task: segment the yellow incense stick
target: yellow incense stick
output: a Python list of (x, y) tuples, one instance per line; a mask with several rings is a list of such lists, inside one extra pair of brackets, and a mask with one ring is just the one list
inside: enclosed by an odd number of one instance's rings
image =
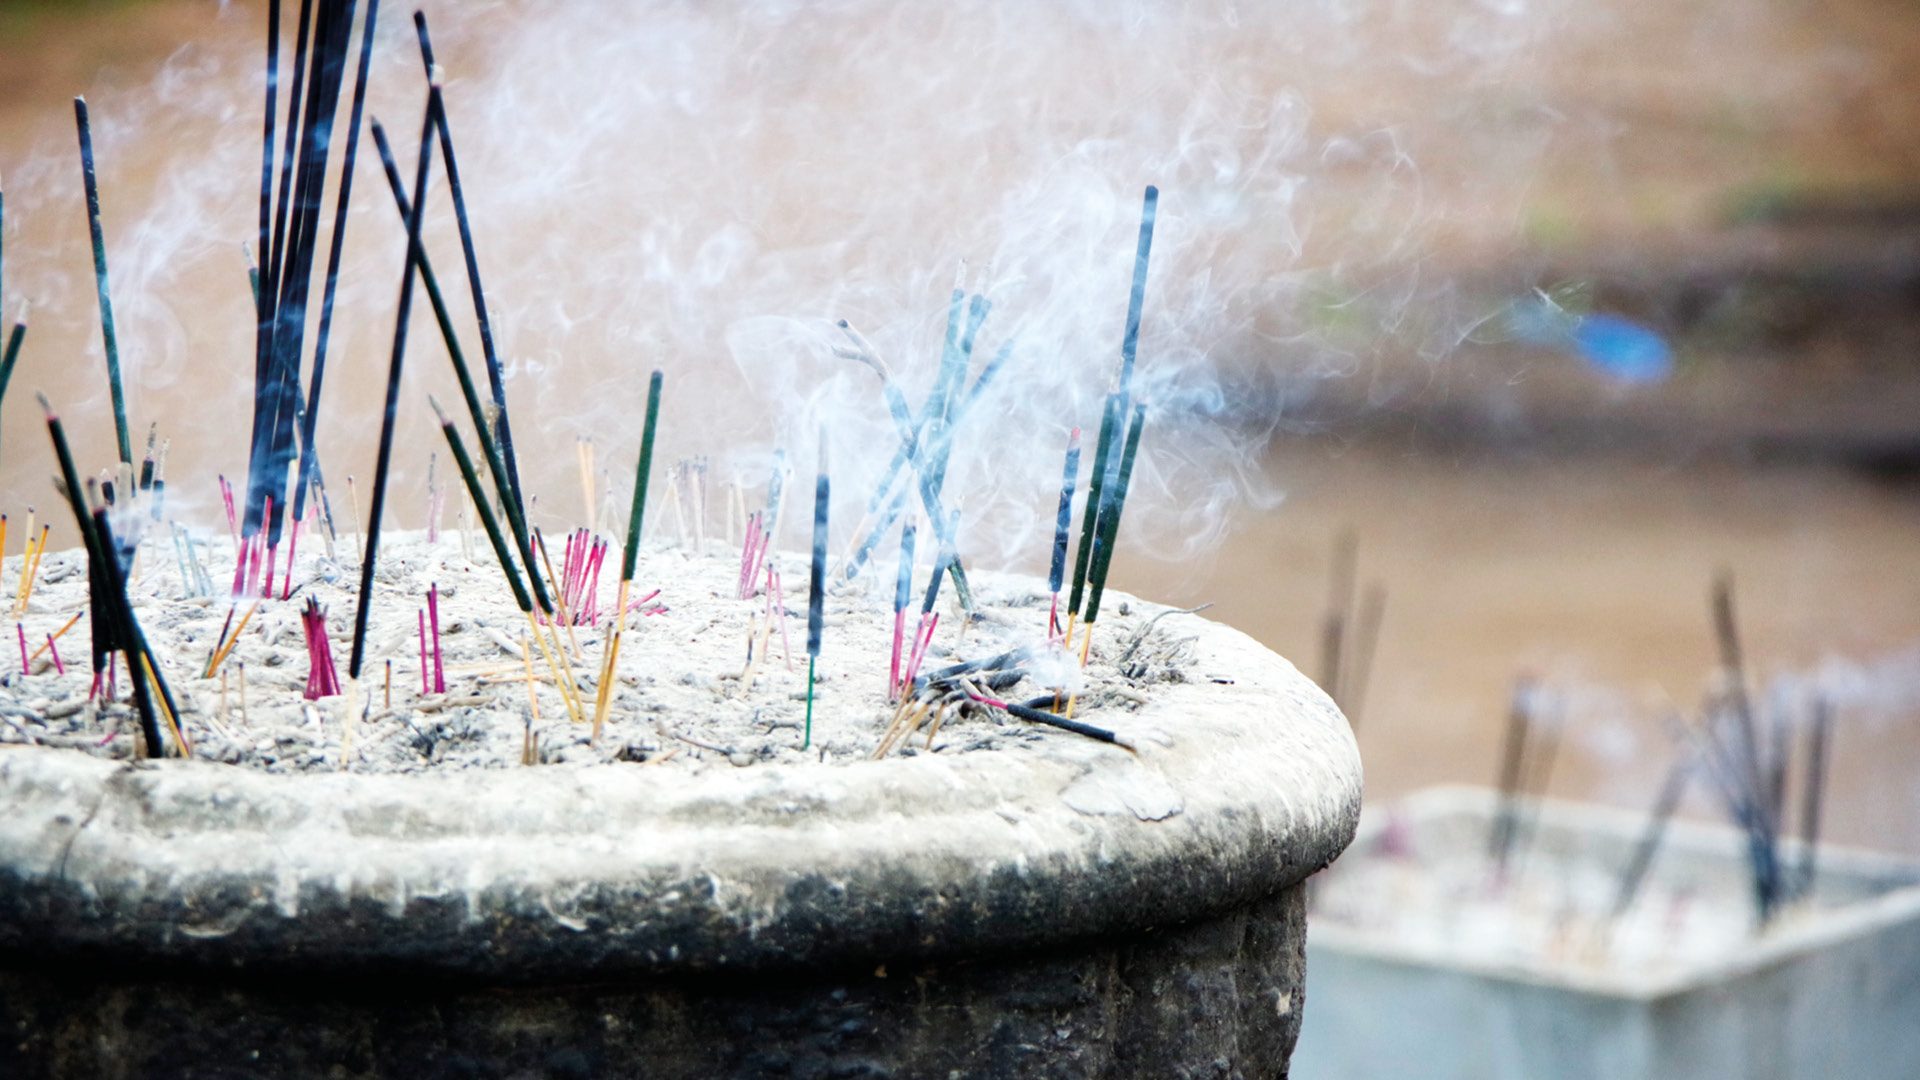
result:
[(246, 612), (229, 637), (217, 645), (216, 651), (202, 678), (210, 678), (217, 673), (228, 656), (233, 650), (252, 615), (260, 605), (256, 599)]
[(148, 656), (142, 651), (139, 658), (144, 675), (150, 685), (152, 698), (159, 707), (172, 735), (182, 749), (183, 756), (189, 758), (193, 756), (192, 746), (167, 703), (166, 696), (162, 691), (159, 681), (153, 670)]
[(56, 641), (75, 625), (84, 613), (84, 611), (74, 614), (59, 630), (55, 632), (31, 654), (31, 660), (37, 661), (42, 654), (46, 653), (51, 646)]
[(23, 590), (20, 600), (18, 614), (23, 614), (30, 599), (33, 587), (37, 580), (37, 574), (49, 542), (50, 526), (43, 526), (39, 541), (33, 555), (30, 567), (26, 569), (26, 573)]
[(523, 636), (520, 644), (523, 658), (524, 674), (531, 710), (532, 721), (538, 722), (540, 718), (540, 713), (534, 673), (531, 661), (531, 652), (527, 639)]
[(553, 650), (549, 648), (547, 637), (541, 633), (539, 624), (531, 610), (525, 612), (533, 638), (537, 643), (550, 670), (554, 671), (556, 684), (559, 688), (570, 717), (575, 722), (585, 722), (577, 703), (570, 691), (570, 682), (561, 675), (562, 667), (555, 659)]
[(612, 684), (615, 676), (618, 654), (625, 623), (631, 579), (623, 579), (620, 584), (615, 612), (613, 629), (608, 638), (597, 694), (591, 741), (597, 743), (610, 707)]

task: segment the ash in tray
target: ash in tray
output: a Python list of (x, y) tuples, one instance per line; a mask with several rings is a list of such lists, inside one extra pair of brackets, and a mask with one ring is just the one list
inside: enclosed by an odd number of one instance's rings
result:
[[(828, 643), (819, 660), (812, 749), (801, 750), (805, 697), (806, 574), (804, 555), (775, 553), (785, 572), (786, 642), (776, 621), (763, 651), (768, 596), (740, 599), (738, 553), (650, 552), (641, 557), (609, 717), (597, 747), (589, 723), (574, 723), (536, 646), (523, 656), (528, 624), (508, 593), (483, 535), (447, 530), (431, 545), (418, 533), (383, 536), (359, 700), (371, 713), (346, 724), (346, 697), (305, 698), (310, 666), (301, 613), (310, 597), (320, 603), (344, 685), (358, 572), (353, 536), (339, 536), (339, 562), (302, 550), (291, 599), (262, 599), (215, 677), (201, 678), (229, 615), (228, 595), (186, 599), (174, 550), (152, 536), (143, 544), (130, 589), (135, 611), (175, 690), (194, 757), (275, 772), (330, 770), (379, 772), (521, 767), (530, 755), (539, 765), (568, 767), (610, 762), (688, 767), (869, 760), (887, 733), (896, 709), (885, 700), (893, 620), (889, 597), (857, 588), (827, 600)], [(1047, 638), (1044, 582), (975, 574), (976, 615), (968, 622), (949, 609), (928, 651), (927, 668), (1030, 648), (1025, 669), (1083, 688), (1074, 717), (1121, 732), (1152, 682), (1181, 679), (1186, 643), (1152, 627), (1151, 618), (1122, 603), (1099, 625), (1086, 671)], [(56, 640), (64, 675), (43, 643), (87, 605), (86, 555), (77, 549), (47, 554), (21, 624), (33, 656), (32, 673), (22, 678), (15, 655), (0, 700), (0, 742), (70, 748), (112, 758), (133, 758), (139, 733), (124, 665), (117, 674), (118, 701), (104, 708), (90, 702), (88, 619), (81, 618)], [(1080, 736), (969, 705), (949, 708), (930, 740), (931, 723), (892, 743), (892, 755), (1008, 750)], [(588, 713), (592, 711), (608, 616), (563, 632)], [(429, 588), (437, 584), (445, 693), (423, 693), (419, 630)], [(232, 574), (231, 547), (221, 540), (205, 560), (213, 582), (224, 583)], [(1030, 677), (986, 692), (1010, 698), (1049, 692)], [(599, 611), (615, 607), (613, 582), (600, 581)], [(3, 582), (18, 581), (21, 558), (6, 559)], [(253, 601), (241, 600), (233, 617), (237, 624)]]
[[(1370, 843), (1357, 843), (1319, 879), (1311, 914), (1317, 925), (1340, 929), (1434, 961), (1523, 972), (1550, 978), (1619, 975), (1658, 980), (1739, 954), (1751, 945), (1756, 932), (1750, 887), (1740, 875), (1657, 862), (1628, 906), (1618, 907), (1622, 858), (1575, 836), (1546, 837), (1514, 855), (1503, 873), (1486, 851), (1486, 829), (1459, 821), (1413, 824), (1390, 808), (1388, 826)], [(1782, 911), (1766, 930), (1774, 933), (1789, 928), (1824, 901), (1817, 895)]]

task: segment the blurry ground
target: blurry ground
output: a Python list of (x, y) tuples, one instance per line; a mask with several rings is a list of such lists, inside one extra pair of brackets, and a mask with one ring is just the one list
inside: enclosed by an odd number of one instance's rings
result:
[[(1649, 721), (1663, 697), (1691, 705), (1708, 671), (1707, 582), (1718, 567), (1736, 574), (1753, 657), (1771, 670), (1856, 660), (1867, 686), (1838, 738), (1833, 832), (1853, 841), (1920, 852), (1920, 708), (1909, 650), (1920, 643), (1920, 496), (1902, 480), (1920, 459), (1920, 8), (1903, 0), (1615, 2), (1580, 7), (1511, 81), (1461, 80), (1456, 97), (1436, 101), (1374, 85), (1314, 97), (1316, 126), (1372, 128), (1393, 139), (1410, 107), (1461, 117), (1404, 151), (1432, 184), (1421, 188), (1424, 261), (1407, 269), (1465, 307), (1537, 285), (1576, 284), (1582, 302), (1640, 317), (1678, 343), (1679, 370), (1665, 386), (1625, 389), (1566, 355), (1471, 337), (1431, 350), (1414, 313), (1387, 329), (1368, 319), (1368, 294), (1333, 298), (1327, 318), (1350, 320), (1351, 362), (1302, 386), (1257, 351), (1235, 361), (1254, 373), (1245, 408), (1284, 417), (1266, 467), (1288, 498), (1273, 513), (1246, 519), (1220, 556), (1171, 566), (1124, 558), (1117, 574), (1130, 590), (1214, 609), (1313, 671), (1333, 537), (1349, 525), (1360, 535), (1362, 577), (1388, 587), (1386, 623), (1360, 731), (1372, 799), (1439, 781), (1490, 778), (1508, 683), (1521, 668), (1539, 671), (1577, 695), (1576, 726), (1553, 786), (1632, 805), (1648, 801), (1669, 754)], [(0, 167), (80, 89), (141, 83), (180, 40), (201, 31), (211, 5), (203, 0), (113, 4), (0, 3)], [(1531, 138), (1545, 145), (1506, 189), (1453, 190), (1445, 178), (1479, 162), (1499, 170), (1499, 138)], [(1489, 134), (1473, 126), (1511, 102), (1511, 125)], [(9, 430), (31, 413), (10, 397)]]

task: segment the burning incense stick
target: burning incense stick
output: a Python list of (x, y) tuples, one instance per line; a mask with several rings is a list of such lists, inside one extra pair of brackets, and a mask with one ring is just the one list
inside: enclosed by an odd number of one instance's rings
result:
[[(461, 242), (495, 411), (500, 454), (506, 468), (506, 480), (514, 507), (524, 507), (524, 502), (509, 421), (502, 368), (498, 357), (491, 319), (485, 298), (467, 205), (448, 119), (443, 105), (435, 113), (441, 151)], [(416, 9), (414, 20), (423, 63), (429, 79), (436, 81), (434, 56), (425, 13)]]
[(108, 270), (88, 110), (84, 97), (75, 97), (74, 107), (82, 165), (83, 183), (99, 305), (111, 403), (121, 462), (132, 464), (132, 450), (128, 430), (115, 326), (110, 296)]
[(1157, 215), (1158, 190), (1156, 186), (1150, 185), (1145, 188), (1135, 261), (1122, 347), (1122, 363), (1119, 381), (1119, 392), (1124, 400), (1130, 395), (1132, 378), (1136, 355), (1151, 250)]
[(377, 27), (379, 0), (369, 0), (362, 23), (360, 56), (356, 74), (342, 167), (340, 171), (321, 306), (300, 438), (301, 459), (292, 514), (297, 522), (302, 516), (308, 486), (316, 481), (317, 461), (313, 448), (342, 256), (375, 32)]
[(1070, 649), (1075, 622), (1080, 612), (1096, 534), (1107, 472), (1106, 468), (1115, 429), (1123, 422), (1118, 394), (1108, 394), (1104, 405), (1101, 425), (1096, 440), (1094, 457), (1083, 514), (1067, 610), (1067, 621), (1064, 642)]
[(1122, 747), (1130, 751), (1136, 751), (1135, 743), (1129, 738), (1106, 729), (1083, 723), (1023, 704), (1006, 702), (971, 691), (967, 695), (973, 700), (1005, 712), (1020, 719), (1061, 729)]
[(1106, 504), (1101, 508), (1093, 549), (1084, 616), (1085, 627), (1081, 655), (1084, 666), (1109, 571), (1146, 417), (1146, 405), (1135, 405), (1116, 479), (1106, 485), (1101, 497)]
[(1071, 529), (1071, 512), (1080, 459), (1080, 428), (1075, 426), (1070, 431), (1066, 453), (1049, 573), (1049, 587), (1051, 599), (1048, 621), (1049, 639), (1058, 634), (1061, 628), (1058, 609), (1065, 568), (1065, 561)]
[(806, 717), (803, 738), (803, 750), (810, 748), (815, 682), (815, 669), (822, 642), (824, 619), (824, 595), (829, 514), (828, 444), (826, 430), (822, 427), (819, 437), (819, 467), (817, 472), (809, 598), (807, 651), (809, 659), (807, 681)]
[(636, 566), (643, 525), (664, 375), (656, 369), (650, 374), (645, 415), (621, 565), (621, 578), (614, 615), (613, 631), (608, 640), (597, 692), (592, 739), (597, 742), (609, 708), (621, 639), (627, 619), (629, 593)]
[(888, 688), (888, 698), (890, 702), (898, 700), (901, 693), (900, 670), (905, 612), (910, 600), (915, 537), (915, 527), (910, 523), (903, 528), (894, 606), (894, 620)]
[(424, 204), (432, 157), (434, 118), (439, 108), (440, 90), (437, 84), (431, 86), (422, 133), (407, 234), (407, 259), (404, 263), (377, 456), (373, 492), (361, 572), (348, 679), (356, 683), (362, 671), (381, 523), (384, 508), (411, 309), (415, 276), (412, 268), (418, 264)]

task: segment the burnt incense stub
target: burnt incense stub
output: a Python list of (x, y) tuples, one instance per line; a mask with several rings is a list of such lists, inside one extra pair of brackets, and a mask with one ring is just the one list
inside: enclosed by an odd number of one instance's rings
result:
[[(1104, 701), (1087, 715), (1127, 733), (1138, 752), (1005, 719), (958, 719), (937, 749), (871, 762), (830, 748), (872, 746), (887, 712), (824, 697), (814, 758), (740, 765), (714, 755), (653, 766), (630, 761), (389, 773), (316, 771), (283, 775), (206, 761), (127, 762), (38, 746), (0, 749), (0, 967), (0, 1009), (12, 1021), (52, 1000), (83, 1012), (132, 1053), (157, 1053), (181, 1018), (143, 1020), (105, 1005), (117, 993), (161, 982), (202, 1032), (245, 1028), (219, 1005), (247, 998), (313, 995), (320, 1026), (301, 1038), (379, 1039), (373, 1002), (404, 1013), (393, 987), (419, 985), (401, 1040), (436, 1038), (519, 1003), (565, 1029), (625, 1008), (637, 1033), (680, 1009), (726, 1001), (748, 1018), (795, 1010), (826, 1017), (851, 1000), (901, 1034), (866, 1045), (894, 1076), (970, 1059), (949, 1040), (988, 1039), (996, 1011), (1035, 1020), (1020, 987), (1054, 985), (1059, 1017), (1077, 1016), (1079, 1075), (1153, 1075), (1115, 1057), (1124, 1042), (1132, 1061), (1234, 1060), (1257, 1045), (1264, 1060), (1241, 1063), (1244, 1075), (1282, 1075), (1298, 1022), (1301, 882), (1344, 848), (1356, 824), (1361, 779), (1354, 741), (1335, 707), (1291, 666), (1240, 633), (1191, 615), (1169, 614), (1153, 630), (1192, 639), (1177, 679), (1127, 687), (1137, 702)], [(1266, 998), (1202, 1029), (1138, 1009), (1209, 1010), (1258, 981)], [(81, 1051), (31, 1041), (0, 1053), (78, 1076)], [(708, 1046), (700, 1066), (661, 1059), (660, 1075), (754, 1075)], [(1126, 647), (1123, 629), (1157, 609), (1108, 597), (1133, 611), (1093, 646), (1097, 664)], [(925, 1011), (942, 995), (968, 1018), (963, 1033)], [(967, 727), (1005, 734), (994, 746), (963, 750)], [(378, 1074), (420, 1049), (410, 1044), (368, 1067)], [(613, 1051), (604, 1033), (552, 1036)], [(816, 1050), (776, 1040), (759, 1049), (803, 1057)], [(616, 707), (607, 731), (649, 721)], [(470, 999), (485, 986), (513, 986), (518, 997)], [(1004, 597), (1015, 585), (988, 576), (982, 595)], [(371, 721), (354, 738), (380, 738)]]

